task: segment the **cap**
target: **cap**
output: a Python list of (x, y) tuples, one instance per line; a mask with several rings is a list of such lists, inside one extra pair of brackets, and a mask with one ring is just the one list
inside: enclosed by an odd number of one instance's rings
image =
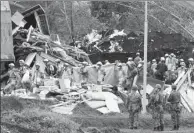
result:
[(48, 62), (48, 59), (45, 59), (42, 61), (47, 62)]
[(10, 62), (9, 67), (13, 66), (12, 67), (16, 66), (12, 63), (11, 64)]
[(180, 59), (180, 62), (184, 62), (184, 59)]
[(166, 54), (165, 53), (165, 57), (168, 57), (170, 55)]
[(98, 61), (100, 62), (97, 62), (97, 66), (98, 65), (102, 66), (102, 62)]
[(194, 61), (194, 59), (193, 58), (189, 58), (188, 61)]
[(161, 89), (162, 88), (160, 84), (156, 84), (156, 88), (159, 89)]
[(137, 51), (136, 55), (140, 55), (139, 51), (138, 53)]
[(55, 62), (60, 62), (60, 59), (56, 59)]
[(134, 58), (130, 57), (129, 56), (128, 61), (132, 61), (133, 59)]
[(138, 90), (138, 87), (135, 85), (134, 87), (133, 85), (131, 89), (134, 90)]

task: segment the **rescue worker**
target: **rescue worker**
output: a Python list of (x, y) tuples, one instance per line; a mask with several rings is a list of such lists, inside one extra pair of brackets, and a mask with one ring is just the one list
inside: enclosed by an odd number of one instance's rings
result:
[(165, 54), (165, 64), (167, 65), (169, 61), (169, 54)]
[(102, 84), (102, 83), (104, 80), (105, 75), (106, 75), (105, 71), (102, 67), (102, 63), (101, 62), (97, 62), (96, 66), (97, 72), (97, 84), (100, 84), (98, 85)]
[(161, 91), (161, 86), (160, 84), (156, 84), (156, 86), (153, 92), (150, 96), (149, 102), (147, 107), (152, 110), (151, 111), (152, 118), (154, 121), (154, 131), (163, 131), (164, 129), (163, 112), (164, 114), (163, 109), (163, 107), (164, 97)]
[(72, 72), (70, 68), (68, 63), (64, 63), (63, 74), (62, 73), (62, 78), (64, 81), (64, 88), (66, 89), (70, 89), (71, 84), (72, 80)]
[(125, 80), (126, 76), (121, 63), (118, 63), (116, 70), (117, 76), (119, 82), (118, 85), (119, 89), (123, 89), (123, 84)]
[(44, 75), (40, 70), (40, 64), (36, 63), (35, 65), (36, 69), (35, 68), (34, 75), (32, 77), (33, 87), (35, 87), (39, 88), (39, 86), (43, 85), (43, 81)]
[(156, 71), (157, 65), (156, 59), (153, 59), (152, 61), (151, 68), (151, 72), (154, 77), (154, 73), (155, 74), (157, 70)]
[(57, 59), (55, 60), (56, 64), (55, 69), (56, 69), (56, 73), (55, 77), (57, 78), (61, 78), (62, 76), (62, 70), (63, 72), (62, 67), (63, 69), (63, 65), (60, 60), (61, 59)]
[(126, 64), (128, 68), (127, 74), (126, 85), (128, 86), (126, 86), (129, 92), (130, 91), (132, 90), (130, 90), (134, 80), (134, 78), (138, 73), (138, 69), (137, 71), (136, 65), (133, 61), (132, 58), (128, 58), (128, 62)]
[(107, 60), (105, 60), (105, 64), (103, 65), (109, 65), (111, 63)]
[(24, 60), (19, 60), (19, 62), (20, 68), (19, 66), (20, 75), (21, 79), (24, 75), (26, 70), (26, 68)]
[(187, 67), (186, 69), (186, 65), (183, 61), (182, 63), (181, 61), (180, 66), (177, 70), (176, 72), (178, 77), (182, 75), (184, 73), (186, 73)]
[(172, 58), (172, 66), (171, 71), (175, 71), (176, 70), (176, 66), (178, 62), (176, 58), (176, 55), (173, 53), (171, 54)]
[(139, 62), (143, 61), (142, 60), (140, 56), (140, 53), (138, 52), (137, 51), (136, 56), (134, 60), (134, 64), (135, 63), (137, 67), (139, 63)]
[(164, 75), (165, 73), (168, 69), (165, 63), (165, 58), (163, 57), (161, 57), (161, 62), (159, 63), (158, 64), (156, 68), (156, 70), (157, 70), (155, 75), (157, 79), (162, 80), (163, 82), (164, 78)]
[(170, 109), (171, 114), (171, 118), (173, 123), (173, 127), (172, 130), (178, 130), (180, 125), (180, 118), (181, 108), (180, 104), (181, 100), (180, 92), (176, 91), (176, 87), (177, 89), (176, 85), (172, 85), (172, 91), (167, 100), (170, 104), (171, 110)]
[(87, 69), (88, 63), (87, 62), (83, 62), (83, 66), (80, 68), (80, 72), (82, 77), (82, 83), (87, 83), (88, 81), (88, 67)]
[(49, 63), (48, 59), (45, 59), (43, 60), (45, 64), (45, 77), (48, 77), (46, 78), (50, 77), (54, 77), (54, 76), (56, 73), (56, 68), (50, 63)]
[(184, 62), (184, 59), (180, 59), (178, 65), (179, 68), (181, 65), (180, 66), (181, 62)]
[(3, 92), (7, 94), (11, 93), (13, 89), (14, 90), (15, 89), (18, 82), (19, 80), (20, 82), (21, 78), (19, 74), (15, 68), (15, 65), (12, 63), (9, 64), (9, 69), (7, 74), (9, 77), (9, 79), (6, 86), (4, 87)]
[(129, 93), (126, 104), (129, 114), (129, 128), (132, 129), (137, 129), (138, 127), (139, 113), (141, 112), (142, 108), (142, 102), (140, 94), (138, 93), (137, 92), (138, 89), (137, 86), (132, 86), (131, 93)]
[(189, 58), (188, 60), (189, 64), (189, 68), (194, 68), (194, 59), (193, 58)]
[(30, 68), (28, 64), (24, 64), (25, 70), (23, 70), (24, 75), (23, 76), (21, 81), (22, 85), (23, 88), (26, 89), (26, 92), (31, 91), (32, 86), (31, 88), (32, 82), (31, 84), (32, 73)]

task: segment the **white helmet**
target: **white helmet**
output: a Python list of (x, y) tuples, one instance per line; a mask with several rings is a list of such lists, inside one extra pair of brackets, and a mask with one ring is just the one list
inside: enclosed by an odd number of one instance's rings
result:
[(187, 60), (193, 62), (194, 60), (193, 58), (190, 58)]
[(130, 57), (129, 56), (128, 61), (132, 61), (133, 59), (134, 58)]
[(161, 61), (165, 61), (165, 58), (163, 57), (161, 57)]
[(165, 53), (165, 57), (168, 57), (170, 55), (166, 54)]

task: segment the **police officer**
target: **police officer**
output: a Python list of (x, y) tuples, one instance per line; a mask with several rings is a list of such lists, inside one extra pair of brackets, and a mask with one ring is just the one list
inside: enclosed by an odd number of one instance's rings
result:
[(170, 101), (171, 111), (170, 109), (171, 114), (171, 118), (174, 126), (173, 126), (172, 130), (178, 130), (180, 125), (180, 118), (181, 108), (180, 103), (181, 99), (180, 92), (176, 91), (176, 87), (177, 89), (176, 85), (172, 85), (172, 91), (170, 95), (167, 100), (169, 103)]
[(129, 114), (129, 128), (132, 129), (137, 129), (138, 125), (139, 114), (142, 109), (142, 104), (141, 97), (139, 93), (137, 93), (137, 88), (138, 90), (137, 86), (132, 86), (132, 88), (131, 93), (129, 93), (126, 104)]

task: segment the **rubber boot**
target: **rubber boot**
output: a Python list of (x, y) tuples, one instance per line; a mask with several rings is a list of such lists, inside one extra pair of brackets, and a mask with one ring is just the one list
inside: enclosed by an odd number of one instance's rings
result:
[(175, 124), (171, 131), (173, 131), (177, 129), (177, 126)]
[(137, 129), (137, 127), (133, 127), (133, 129)]
[(157, 127), (153, 127), (155, 128), (152, 130), (157, 131)]
[(129, 127), (129, 129), (133, 129), (133, 127)]
[(176, 130), (179, 130), (179, 125), (177, 125), (176, 128)]
[(164, 126), (163, 123), (160, 127), (160, 131), (164, 131)]
[(160, 131), (160, 126), (158, 126), (157, 129), (157, 131)]

